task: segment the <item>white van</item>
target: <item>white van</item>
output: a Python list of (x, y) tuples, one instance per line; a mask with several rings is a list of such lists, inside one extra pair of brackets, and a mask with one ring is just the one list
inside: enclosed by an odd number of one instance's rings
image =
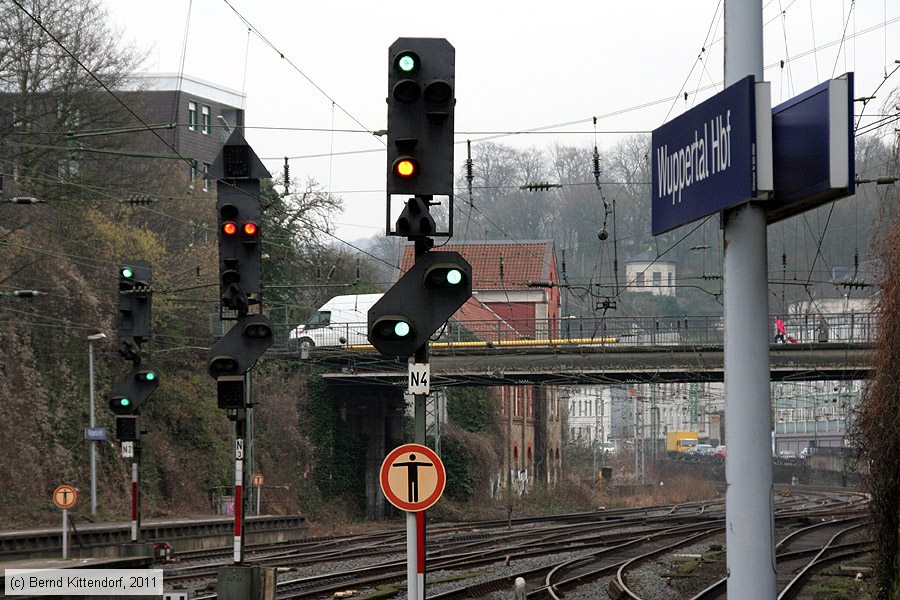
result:
[(367, 329), (368, 310), (384, 295), (380, 294), (366, 294), (337, 296), (327, 302), (303, 324), (296, 327), (289, 334), (289, 345), (293, 347), (306, 348), (328, 346), (338, 346), (346, 344), (368, 344)]

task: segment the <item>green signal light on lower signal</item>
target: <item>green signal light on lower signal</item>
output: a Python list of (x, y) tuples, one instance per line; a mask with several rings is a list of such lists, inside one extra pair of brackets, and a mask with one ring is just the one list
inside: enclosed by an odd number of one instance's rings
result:
[(416, 59), (413, 55), (409, 54), (404, 54), (399, 57), (397, 64), (398, 68), (403, 72), (408, 73), (413, 71), (416, 67)]

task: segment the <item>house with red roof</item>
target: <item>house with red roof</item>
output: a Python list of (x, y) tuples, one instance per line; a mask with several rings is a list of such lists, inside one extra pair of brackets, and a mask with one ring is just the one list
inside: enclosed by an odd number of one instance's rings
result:
[[(554, 243), (549, 240), (519, 242), (497, 241), (450, 243), (442, 246), (438, 250), (459, 252), (472, 266), (473, 278), (473, 297), (517, 331), (521, 339), (546, 339), (558, 336), (558, 321), (560, 314), (560, 299)], [(401, 272), (406, 272), (414, 262), (414, 250), (411, 244), (404, 247), (401, 259)], [(554, 287), (535, 287), (529, 283), (553, 283)], [(476, 334), (479, 327), (473, 322)]]
[[(515, 339), (548, 339), (558, 337), (560, 309), (560, 299), (554, 242), (548, 240), (519, 242), (499, 241), (448, 243), (435, 250), (459, 252), (472, 266), (473, 296), (454, 316), (453, 320), (479, 339), (486, 341), (503, 341)], [(499, 487), (511, 486), (518, 493), (526, 493), (536, 482), (555, 483), (561, 477), (562, 421), (559, 390), (555, 387), (535, 385), (510, 385), (491, 388), (491, 393), (498, 406), (498, 416), (506, 438), (502, 469), (498, 479)], [(405, 273), (414, 263), (414, 249), (412, 244), (404, 246), (401, 261), (401, 273)], [(544, 284), (537, 288), (533, 283)]]

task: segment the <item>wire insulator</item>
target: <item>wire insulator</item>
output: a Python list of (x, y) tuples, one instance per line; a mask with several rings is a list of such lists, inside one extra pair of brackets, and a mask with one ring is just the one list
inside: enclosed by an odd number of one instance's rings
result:
[(467, 139), (467, 150), (466, 171), (467, 190), (469, 195), (470, 206), (472, 203), (472, 184), (474, 179), (473, 162), (471, 155), (471, 141)]

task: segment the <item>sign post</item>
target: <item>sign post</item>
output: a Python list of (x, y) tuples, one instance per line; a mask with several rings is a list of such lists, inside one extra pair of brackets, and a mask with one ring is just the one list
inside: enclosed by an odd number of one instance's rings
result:
[(256, 473), (253, 477), (253, 484), (256, 489), (256, 515), (259, 516), (260, 514), (261, 498), (261, 488), (264, 482), (264, 477), (262, 473)]
[(420, 444), (404, 444), (391, 451), (384, 460), (380, 470), (379, 481), (385, 497), (391, 504), (407, 513), (407, 552), (408, 598), (424, 600), (425, 548), (425, 530), (424, 511), (435, 504), (443, 493), (446, 483), (446, 472), (440, 457), (428, 447)]
[(244, 500), (243, 496), (244, 480), (244, 445), (246, 433), (246, 418), (239, 417), (235, 422), (236, 435), (234, 456), (235, 460), (234, 499), (234, 547), (233, 558), (235, 564), (240, 564), (243, 559), (244, 538), (243, 534), (244, 514)]
[[(724, 321), (725, 410), (729, 424), (726, 466), (726, 534), (728, 579), (727, 593), (729, 600), (775, 600), (777, 593), (775, 563), (772, 485), (773, 481), (772, 461), (767, 448), (770, 426), (770, 376), (767, 265), (766, 204), (750, 202), (727, 210), (722, 218), (724, 251), (723, 267)], [(745, 0), (725, 0), (725, 84), (730, 85), (749, 75), (763, 79), (762, 3)]]
[(68, 524), (67, 511), (77, 502), (77, 492), (74, 487), (64, 484), (57, 487), (54, 491), (52, 497), (54, 504), (62, 510), (62, 557), (65, 561), (68, 557)]

